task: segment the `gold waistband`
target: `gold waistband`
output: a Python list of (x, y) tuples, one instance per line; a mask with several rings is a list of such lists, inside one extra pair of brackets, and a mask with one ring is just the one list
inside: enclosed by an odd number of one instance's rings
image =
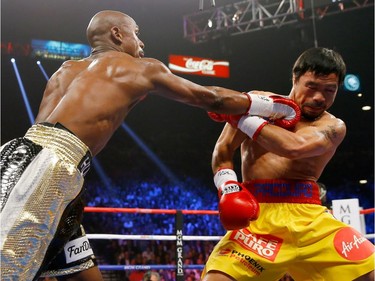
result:
[(54, 127), (46, 126), (39, 124), (34, 125), (26, 132), (25, 137), (26, 138), (43, 147), (51, 150), (55, 152), (59, 158), (72, 164), (77, 166), (89, 150), (89, 148), (77, 137), (73, 134), (63, 129), (58, 128)]

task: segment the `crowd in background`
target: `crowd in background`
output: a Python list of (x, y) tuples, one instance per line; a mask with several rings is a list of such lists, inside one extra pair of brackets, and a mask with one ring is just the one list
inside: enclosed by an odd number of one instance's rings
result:
[[(217, 210), (217, 196), (215, 190), (192, 178), (187, 178), (178, 183), (163, 182), (155, 179), (144, 181), (134, 181), (127, 179), (112, 183), (111, 187), (104, 188), (100, 182), (88, 182), (87, 190), (86, 206), (107, 207), (190, 210)], [(111, 240), (100, 240), (92, 239), (90, 241), (100, 265), (176, 265), (176, 241), (123, 240), (119, 239)], [(92, 233), (146, 235), (175, 235), (175, 216), (170, 214), (108, 213), (86, 213), (83, 223), (87, 233)], [(217, 215), (184, 215), (183, 235), (204, 236), (221, 236), (226, 232), (221, 225)], [(348, 183), (343, 186), (337, 187), (328, 187), (326, 204), (329, 208), (332, 199), (359, 198), (360, 205), (365, 209), (374, 207), (373, 184), (361, 185), (352, 183)], [(203, 265), (217, 241), (184, 241), (184, 264)], [(131, 270), (129, 271), (114, 271), (110, 272), (102, 271), (108, 280), (140, 281), (146, 270)], [(187, 269), (185, 273), (185, 280), (200, 280), (201, 269)], [(176, 281), (174, 270), (158, 270), (162, 281)], [(374, 214), (365, 215), (367, 233), (374, 233)], [(285, 276), (283, 280), (293, 280), (289, 277)]]

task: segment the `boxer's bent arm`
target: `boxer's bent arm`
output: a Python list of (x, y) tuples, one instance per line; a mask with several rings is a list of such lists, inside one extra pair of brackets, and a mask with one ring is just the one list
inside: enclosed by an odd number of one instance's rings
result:
[(154, 87), (155, 93), (163, 97), (204, 109), (208, 111), (211, 111), (219, 113), (238, 114), (244, 114), (247, 110), (249, 106), (249, 101), (246, 96), (239, 92), (230, 90), (217, 92), (215, 90), (206, 88), (174, 74), (163, 64), (155, 60), (153, 61), (149, 60), (150, 63), (145, 74), (150, 80)]
[(280, 127), (269, 124), (263, 128), (257, 138), (257, 142), (268, 151), (290, 159), (300, 159), (322, 155), (330, 151), (333, 151), (337, 148), (344, 138), (346, 133), (346, 127), (343, 121), (335, 118), (331, 121), (317, 126), (313, 126), (305, 127), (294, 132), (289, 131)]
[(246, 134), (228, 124), (226, 124), (215, 145), (212, 156), (212, 169), (214, 174), (220, 169), (225, 168), (234, 169), (233, 159), (235, 152), (240, 146), (243, 141), (247, 138)]

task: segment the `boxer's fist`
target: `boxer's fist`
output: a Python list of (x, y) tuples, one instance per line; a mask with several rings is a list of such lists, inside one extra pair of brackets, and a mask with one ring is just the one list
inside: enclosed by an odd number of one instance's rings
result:
[(273, 123), (278, 126), (285, 128), (291, 128), (295, 126), (298, 121), (299, 121), (301, 116), (301, 112), (299, 107), (293, 100), (277, 96), (271, 96), (274, 102), (274, 106), (277, 111), (281, 114), (285, 114), (285, 117), (281, 118), (270, 118), (273, 119)]
[(265, 96), (253, 94), (249, 92), (245, 94), (247, 94), (251, 102), (249, 110), (247, 113), (249, 115), (254, 115), (259, 116), (266, 117), (270, 120), (274, 121), (274, 124), (280, 126), (284, 128), (290, 128), (294, 126), (300, 119), (301, 114), (299, 106), (291, 99), (280, 96), (272, 95), (274, 96)]
[(227, 122), (233, 126), (233, 127), (237, 128), (238, 123), (240, 119), (243, 115), (239, 115), (221, 114), (212, 112), (208, 112), (209, 117), (213, 120), (217, 122)]
[(219, 196), (219, 212), (220, 220), (222, 224), (226, 230), (230, 230), (241, 229), (249, 226), (250, 222), (257, 219), (259, 215), (259, 205), (257, 201), (249, 191), (245, 188), (238, 182), (234, 181), (228, 181), (218, 190)]
[(225, 169), (227, 168), (218, 170), (214, 177), (215, 184), (218, 189), (219, 201), (219, 212), (220, 220), (225, 229), (230, 230), (246, 228), (252, 220), (257, 220), (259, 213), (259, 205), (257, 201), (250, 192), (237, 181), (236, 173), (231, 169)]

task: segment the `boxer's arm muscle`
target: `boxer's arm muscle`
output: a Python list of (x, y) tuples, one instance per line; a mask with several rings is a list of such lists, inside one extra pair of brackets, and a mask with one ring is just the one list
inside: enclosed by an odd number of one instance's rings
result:
[(278, 155), (291, 159), (300, 159), (322, 155), (330, 151), (333, 151), (337, 148), (344, 138), (346, 133), (346, 127), (343, 121), (339, 119), (334, 119), (333, 121), (327, 122), (318, 126), (309, 126), (299, 129), (295, 133), (273, 125), (268, 125), (263, 128), (257, 139), (258, 143), (267, 150)]
[(224, 168), (234, 169), (233, 159), (235, 152), (240, 146), (241, 144), (247, 137), (244, 133), (228, 124), (226, 124), (224, 128), (215, 145), (212, 156), (212, 167), (213, 173), (216, 173), (219, 169)]

